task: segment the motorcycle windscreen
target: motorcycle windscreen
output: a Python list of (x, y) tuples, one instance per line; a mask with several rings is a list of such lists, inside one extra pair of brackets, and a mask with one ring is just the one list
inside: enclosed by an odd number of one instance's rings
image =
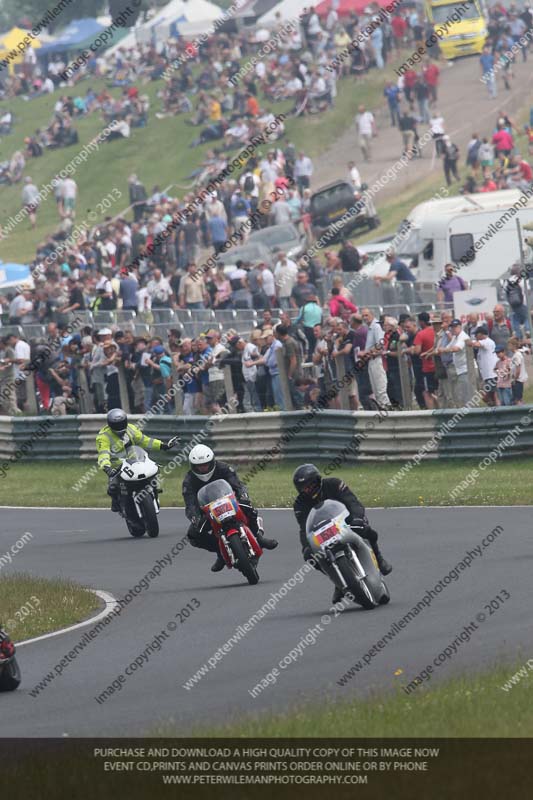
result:
[(199, 491), (197, 497), (198, 502), (201, 507), (208, 505), (218, 499), (233, 495), (233, 489), (227, 481), (223, 479), (219, 479), (202, 487)]
[(234, 517), (237, 513), (238, 509), (233, 490), (227, 481), (220, 479), (204, 486), (198, 492), (197, 499), (200, 506), (210, 517), (221, 523), (226, 519)]
[(125, 461), (130, 464), (146, 461), (149, 458), (145, 450), (138, 446), (133, 446), (128, 448), (126, 457)]
[(330, 522), (336, 520), (339, 516), (343, 519), (349, 515), (348, 509), (340, 501), (327, 499), (317, 507), (312, 509), (306, 521), (306, 532), (311, 533)]

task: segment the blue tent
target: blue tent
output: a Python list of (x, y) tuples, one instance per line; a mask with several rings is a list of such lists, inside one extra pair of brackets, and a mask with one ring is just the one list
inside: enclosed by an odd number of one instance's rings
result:
[(85, 19), (75, 20), (70, 23), (53, 42), (42, 46), (37, 52), (37, 56), (46, 56), (55, 53), (75, 51), (80, 51), (89, 46), (99, 35), (106, 28), (94, 19), (90, 18), (83, 18)]
[(26, 283), (33, 285), (33, 281), (30, 268), (26, 265), (11, 263), (5, 263), (0, 260), (0, 291)]

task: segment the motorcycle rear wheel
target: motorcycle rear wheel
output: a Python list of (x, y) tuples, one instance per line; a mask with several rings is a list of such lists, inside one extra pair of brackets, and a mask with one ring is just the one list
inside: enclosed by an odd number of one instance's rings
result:
[(250, 558), (245, 550), (243, 543), (237, 534), (229, 537), (228, 542), (236, 561), (236, 565), (239, 570), (247, 580), (250, 585), (256, 585), (259, 581), (259, 575), (255, 566), (251, 563)]
[(21, 682), (21, 672), (16, 657), (13, 657), (13, 660), (2, 668), (0, 668), (0, 691), (13, 691), (17, 689)]

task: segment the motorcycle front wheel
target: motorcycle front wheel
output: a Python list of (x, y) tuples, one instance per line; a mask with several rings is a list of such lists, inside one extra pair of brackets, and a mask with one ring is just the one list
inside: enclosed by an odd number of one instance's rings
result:
[(255, 566), (251, 563), (250, 558), (241, 540), (238, 535), (233, 535), (228, 538), (228, 542), (236, 562), (236, 565), (239, 570), (247, 580), (250, 585), (256, 585), (259, 581), (259, 575)]
[(159, 534), (159, 524), (153, 497), (149, 494), (142, 498), (141, 502), (141, 506), (143, 517), (145, 523), (148, 536), (155, 539)]
[(2, 668), (0, 668), (0, 691), (13, 691), (17, 689), (21, 682), (21, 672), (16, 657), (12, 657), (14, 658), (6, 665)]
[(145, 526), (143, 522), (139, 520), (134, 522), (126, 519), (127, 526), (130, 534), (135, 538), (139, 538), (143, 536), (145, 532)]
[(375, 608), (377, 604), (364, 580), (362, 581), (358, 578), (353, 565), (344, 554), (336, 559), (336, 565), (341, 573), (343, 578), (347, 585), (348, 590), (352, 593), (357, 603), (361, 605), (364, 609), (369, 610)]

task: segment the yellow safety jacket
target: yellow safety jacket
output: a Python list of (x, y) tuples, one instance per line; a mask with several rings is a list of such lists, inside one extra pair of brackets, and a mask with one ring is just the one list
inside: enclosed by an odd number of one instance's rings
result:
[(129, 440), (130, 443), (148, 449), (160, 450), (162, 444), (161, 440), (144, 435), (142, 431), (136, 426), (132, 424), (128, 424), (126, 433), (121, 436), (114, 431), (107, 425), (102, 428), (98, 433), (96, 437), (96, 447), (98, 455), (98, 465), (101, 470), (108, 466), (115, 467), (120, 466), (121, 460), (126, 458), (126, 450), (124, 442)]

